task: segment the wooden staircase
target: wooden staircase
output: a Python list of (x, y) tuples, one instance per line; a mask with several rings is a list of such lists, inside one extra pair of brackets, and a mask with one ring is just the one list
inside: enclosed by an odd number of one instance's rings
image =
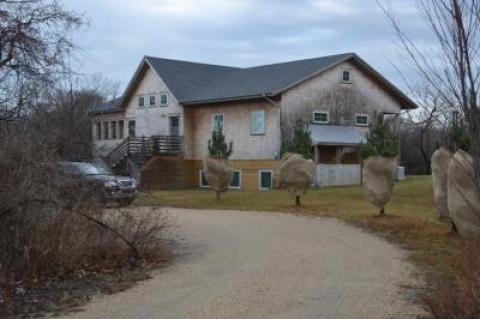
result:
[(139, 172), (146, 162), (153, 156), (159, 155), (174, 156), (183, 156), (183, 137), (179, 136), (152, 136), (150, 137), (129, 137), (117, 146), (106, 156), (105, 161), (110, 167), (114, 171), (119, 174), (129, 175), (139, 180)]

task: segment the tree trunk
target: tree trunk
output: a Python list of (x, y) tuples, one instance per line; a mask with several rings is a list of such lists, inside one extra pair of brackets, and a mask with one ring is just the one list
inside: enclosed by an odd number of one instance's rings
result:
[(296, 204), (296, 206), (301, 206), (300, 196), (296, 196), (295, 198)]
[(385, 209), (384, 208), (380, 210), (379, 214), (380, 216), (384, 216), (385, 214)]
[(216, 191), (216, 200), (220, 200), (221, 196), (220, 198), (220, 191)]
[(429, 136), (427, 136), (428, 132), (427, 133), (428, 128), (426, 128), (421, 130), (420, 135), (420, 142), (419, 140), (420, 151), (424, 164), (424, 173), (428, 175), (432, 174), (431, 173), (431, 164), (429, 150), (425, 148), (428, 147), (430, 140)]

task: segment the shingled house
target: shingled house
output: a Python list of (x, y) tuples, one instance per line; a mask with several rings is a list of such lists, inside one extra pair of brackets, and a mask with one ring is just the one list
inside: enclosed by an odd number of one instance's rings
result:
[(355, 183), (359, 176), (359, 164), (358, 149), (363, 142), (370, 122), (375, 113), (383, 113), (398, 119), (402, 109), (414, 109), (415, 103), (354, 53), (348, 53), (311, 59), (246, 68), (239, 68), (149, 57), (144, 57), (121, 98), (96, 107), (94, 129), (95, 155), (103, 157), (111, 167), (127, 169), (140, 177), (143, 183), (159, 188), (184, 187), (209, 187), (201, 173), (202, 159), (207, 153), (207, 144), (213, 129), (222, 129), (228, 141), (234, 141), (234, 152), (231, 158), (235, 169), (235, 177), (231, 188), (244, 189), (268, 189), (274, 187), (282, 141), (291, 135), (294, 122), (299, 118), (308, 123), (314, 144), (313, 154), (318, 167), (319, 185), (333, 185)]

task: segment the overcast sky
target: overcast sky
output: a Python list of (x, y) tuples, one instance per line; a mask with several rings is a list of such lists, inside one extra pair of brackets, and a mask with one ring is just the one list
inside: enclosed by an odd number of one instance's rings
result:
[[(125, 87), (142, 57), (146, 55), (216, 64), (245, 67), (354, 51), (398, 86), (406, 88), (391, 61), (398, 63), (398, 48), (395, 35), (375, 0), (63, 0), (66, 7), (84, 14), (90, 24), (75, 38), (82, 50), (81, 61), (81, 72), (87, 75), (102, 73), (108, 78), (121, 84), (121, 88)], [(397, 18), (406, 29), (413, 31), (414, 40), (428, 43), (429, 37), (413, 4), (413, 0), (393, 0), (393, 9)]]

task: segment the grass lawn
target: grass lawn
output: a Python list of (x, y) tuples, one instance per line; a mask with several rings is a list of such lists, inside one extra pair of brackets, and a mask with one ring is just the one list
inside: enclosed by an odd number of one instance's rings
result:
[(458, 239), (450, 234), (450, 225), (437, 219), (433, 201), (431, 177), (427, 176), (414, 176), (396, 184), (393, 193), (392, 198), (386, 209), (387, 217), (377, 217), (377, 209), (366, 201), (360, 186), (337, 187), (313, 189), (302, 199), (302, 206), (297, 208), (294, 204), (294, 198), (284, 190), (276, 190), (265, 192), (230, 191), (222, 195), (222, 200), (216, 201), (214, 192), (210, 190), (169, 190), (153, 191), (142, 197), (138, 198), (137, 205), (152, 205), (204, 209), (248, 210), (284, 212), (316, 216), (325, 216), (338, 218), (381, 234), (411, 250), (410, 258), (415, 263), (423, 266), (425, 270), (443, 273), (451, 271), (452, 259), (458, 245)]

